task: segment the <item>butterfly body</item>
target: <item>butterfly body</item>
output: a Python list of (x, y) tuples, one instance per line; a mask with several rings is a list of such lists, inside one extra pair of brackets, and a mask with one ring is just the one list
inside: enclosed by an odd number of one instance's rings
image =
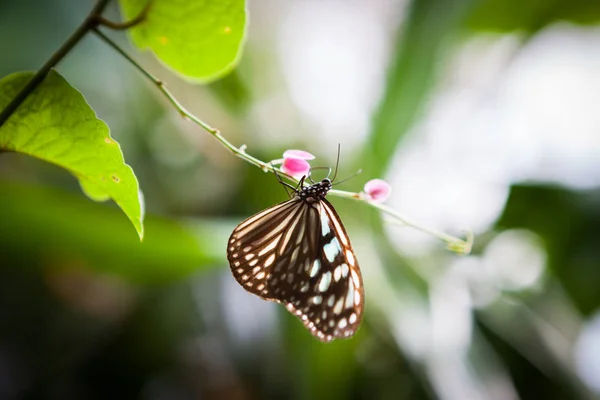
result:
[(330, 179), (325, 179), (310, 186), (295, 190), (295, 195), (289, 200), (267, 209), (245, 220), (233, 231), (228, 244), (228, 260), (234, 277), (246, 290), (264, 299), (285, 304), (287, 310), (298, 317), (309, 331), (321, 341), (328, 342), (336, 338), (347, 338), (355, 333), (362, 319), (364, 304), (364, 294), (361, 273), (346, 231), (333, 207), (325, 198), (332, 185)]

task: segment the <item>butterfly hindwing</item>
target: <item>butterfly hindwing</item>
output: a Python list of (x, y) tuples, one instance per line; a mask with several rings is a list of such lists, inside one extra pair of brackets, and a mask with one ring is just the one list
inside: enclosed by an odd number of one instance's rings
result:
[(318, 219), (318, 226), (313, 228), (317, 236), (317, 240), (313, 255), (309, 264), (305, 269), (299, 285), (300, 294), (297, 287), (294, 291), (296, 299), (286, 303), (288, 310), (298, 316), (311, 333), (321, 340), (327, 342), (335, 338), (351, 337), (356, 331), (361, 322), (364, 305), (364, 294), (361, 274), (351, 244), (344, 228), (336, 212), (328, 201), (323, 199), (313, 205), (315, 214)]

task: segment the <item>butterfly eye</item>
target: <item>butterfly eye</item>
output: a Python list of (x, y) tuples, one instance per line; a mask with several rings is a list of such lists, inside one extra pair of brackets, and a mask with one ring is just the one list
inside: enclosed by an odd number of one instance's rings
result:
[(299, 318), (310, 332), (321, 341), (327, 342), (337, 338), (347, 338), (355, 333), (361, 322), (364, 305), (364, 296), (361, 273), (348, 237), (340, 219), (331, 204), (324, 197), (323, 184), (332, 184), (326, 177), (322, 182), (296, 191), (303, 194), (261, 212), (249, 218), (236, 227), (230, 238), (228, 248), (228, 258), (233, 275), (244, 289), (266, 300), (283, 303), (287, 310)]

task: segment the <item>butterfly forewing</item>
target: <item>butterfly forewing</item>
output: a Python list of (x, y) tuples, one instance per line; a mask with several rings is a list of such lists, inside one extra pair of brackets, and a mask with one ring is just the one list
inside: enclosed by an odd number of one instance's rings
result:
[(314, 336), (323, 341), (352, 336), (357, 329), (362, 318), (364, 300), (362, 280), (358, 264), (345, 229), (331, 204), (323, 198), (307, 201), (297, 196), (290, 200), (272, 207), (247, 219), (234, 230), (229, 241), (228, 252), (229, 263), (235, 278), (246, 290), (267, 300), (284, 303), (289, 311), (298, 317)]
[(302, 209), (300, 200), (292, 199), (267, 209), (247, 219), (237, 226), (230, 237), (227, 254), (229, 263), (234, 276), (243, 287), (250, 292), (268, 300), (275, 300), (267, 287), (267, 278), (277, 257), (277, 248), (285, 232), (291, 226), (290, 222)]

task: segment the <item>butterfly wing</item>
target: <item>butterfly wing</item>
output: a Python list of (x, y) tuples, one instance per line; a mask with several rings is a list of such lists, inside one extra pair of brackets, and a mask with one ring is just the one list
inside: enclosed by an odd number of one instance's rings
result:
[(317, 238), (307, 238), (311, 250), (310, 256), (304, 259), (304, 274), (297, 274), (298, 281), (296, 286), (291, 287), (296, 299), (287, 298), (286, 305), (288, 310), (299, 317), (312, 334), (322, 341), (328, 342), (336, 338), (347, 338), (353, 335), (361, 324), (364, 306), (364, 291), (361, 273), (348, 236), (339, 217), (330, 203), (323, 199), (311, 205), (311, 221), (318, 220), (310, 225), (310, 230)]
[(298, 317), (315, 337), (323, 341), (352, 336), (360, 324), (363, 312), (364, 298), (361, 274), (348, 236), (337, 214), (330, 203), (324, 199), (310, 203), (296, 197), (288, 201), (272, 207), (247, 219), (234, 230), (229, 241), (228, 257), (232, 271), (236, 279), (246, 290), (268, 300), (284, 303), (289, 311)]
[(267, 279), (271, 272), (273, 265), (276, 260), (280, 243), (289, 228), (299, 223), (303, 211), (302, 202), (299, 198), (293, 198), (285, 202), (276, 205), (250, 217), (238, 225), (230, 236), (227, 254), (230, 267), (235, 278), (246, 290), (267, 300), (276, 300), (267, 286)]

